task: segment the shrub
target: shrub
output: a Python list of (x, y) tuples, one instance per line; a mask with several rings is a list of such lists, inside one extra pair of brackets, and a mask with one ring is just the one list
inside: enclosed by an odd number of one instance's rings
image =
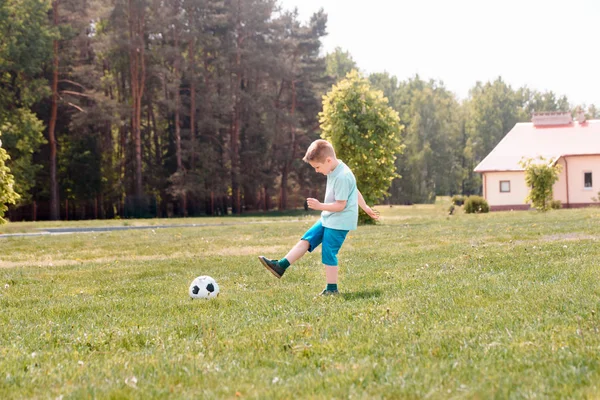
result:
[[(370, 81), (354, 70), (335, 85), (323, 98), (323, 110), (319, 115), (321, 137), (329, 141), (333, 146), (337, 156), (341, 159), (352, 169), (367, 204), (376, 204), (381, 199), (388, 195), (388, 190), (394, 178), (399, 178), (395, 162), (397, 155), (402, 153), (404, 147), (401, 143), (401, 132), (403, 128), (398, 113), (392, 108), (382, 92), (371, 87)], [(374, 223), (362, 210), (359, 214), (359, 223)]]
[(553, 209), (560, 209), (562, 208), (562, 204), (560, 200), (552, 200), (550, 203), (550, 208)]
[(457, 206), (461, 206), (464, 204), (465, 198), (464, 196), (460, 195), (454, 195), (452, 198), (452, 204), (456, 205)]
[(474, 195), (467, 198), (464, 203), (464, 211), (467, 213), (485, 213), (489, 212), (489, 206), (487, 201), (483, 197)]
[(531, 201), (537, 210), (544, 212), (551, 208), (551, 203), (553, 199), (553, 185), (558, 179), (562, 168), (560, 164), (556, 164), (554, 159), (546, 160), (543, 156), (536, 159), (531, 158), (521, 160), (520, 165), (525, 169), (525, 182), (531, 188), (525, 201)]

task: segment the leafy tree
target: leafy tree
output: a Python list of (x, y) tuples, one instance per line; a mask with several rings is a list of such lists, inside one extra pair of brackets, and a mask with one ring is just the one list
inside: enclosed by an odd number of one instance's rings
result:
[(400, 86), (397, 77), (391, 76), (387, 71), (382, 73), (373, 73), (369, 75), (369, 80), (372, 87), (382, 91), (388, 100), (390, 106), (399, 112), (403, 101), (407, 99), (403, 96), (404, 92)]
[(399, 84), (395, 77), (391, 77), (386, 73), (382, 74), (372, 74), (369, 79), (376, 88), (383, 90), (390, 103), (399, 113), (401, 124), (406, 127), (403, 132), (403, 142), (406, 146), (403, 154), (396, 162), (397, 170), (403, 178), (392, 181), (389, 201), (402, 204), (433, 202), (437, 194), (444, 195), (454, 194), (459, 191), (460, 181), (463, 168), (461, 164), (461, 140), (460, 107), (453, 94), (447, 90), (441, 82), (422, 80), (417, 76)]
[[(320, 114), (322, 137), (332, 143), (338, 156), (354, 171), (358, 185), (367, 203), (374, 203), (385, 197), (392, 181), (397, 176), (395, 162), (397, 155), (401, 153), (404, 147), (401, 143), (400, 133), (402, 129), (397, 112), (392, 109), (381, 91), (371, 89), (369, 82), (356, 71), (352, 71), (323, 98), (323, 110)], [(361, 212), (360, 220), (364, 222), (370, 220)]]
[(10, 169), (5, 165), (5, 161), (10, 158), (2, 147), (2, 143), (0, 140), (0, 225), (6, 222), (3, 217), (8, 208), (6, 204), (14, 204), (19, 199), (19, 195), (15, 192), (13, 187), (14, 183), (14, 177), (10, 173)]
[(531, 158), (520, 161), (520, 165), (525, 169), (525, 179), (526, 183), (531, 189), (525, 201), (531, 201), (537, 210), (544, 212), (550, 209), (553, 198), (553, 185), (558, 180), (561, 169), (561, 165), (552, 163), (552, 160), (547, 160), (541, 156), (536, 159)]
[(327, 18), (322, 10), (312, 15), (309, 24), (301, 24), (296, 13), (285, 13), (277, 22), (280, 47), (276, 53), (277, 57), (275, 74), (279, 79), (273, 83), (276, 88), (273, 101), (275, 107), (272, 154), (272, 158), (279, 168), (280, 176), (280, 186), (279, 209), (288, 209), (288, 194), (294, 183), (303, 180), (299, 178), (307, 168), (300, 163), (298, 155), (315, 139), (318, 122), (317, 117), (321, 107), (321, 93), (325, 92), (323, 75), (325, 70), (325, 64), (319, 54), (321, 46), (321, 37), (325, 35)]
[(555, 93), (551, 91), (543, 92), (523, 88), (518, 92), (522, 97), (523, 106), (523, 111), (528, 120), (533, 112), (563, 111), (566, 112), (570, 111), (570, 106), (566, 96), (557, 97)]
[(592, 104), (587, 107), (582, 107), (583, 111), (587, 109), (586, 116), (587, 119), (595, 119), (600, 118), (600, 110), (593, 104)]
[[(89, 27), (89, 21), (86, 17), (85, 2), (74, 0), (53, 0), (52, 5), (52, 25), (57, 35), (53, 38), (52, 49), (52, 59), (50, 85), (51, 94), (50, 99), (50, 113), (48, 125), (49, 164), (50, 186), (50, 219), (55, 220), (60, 219), (60, 204), (57, 160), (58, 148), (59, 108), (65, 105), (73, 106), (82, 112), (82, 109), (76, 106), (69, 101), (59, 100), (67, 95), (70, 99), (73, 95), (77, 96), (81, 93), (70, 90), (59, 91), (59, 78), (71, 78), (68, 73), (74, 58), (88, 58), (84, 51), (74, 54), (78, 50), (80, 46), (74, 46), (78, 33), (85, 32), (86, 36), (89, 32), (84, 28)], [(71, 90), (71, 85), (79, 85), (70, 79), (63, 79), (63, 82), (68, 82)], [(65, 114), (63, 109), (60, 114)]]
[(336, 47), (334, 51), (327, 54), (325, 58), (326, 66), (326, 74), (331, 77), (336, 81), (343, 78), (350, 72), (355, 69), (357, 69), (357, 65), (351, 55), (348, 51), (343, 51), (340, 47)]
[(48, 23), (49, 3), (36, 0), (8, 0), (0, 2), (0, 129), (3, 133), (4, 149), (10, 156), (6, 163), (15, 178), (15, 189), (21, 196), (21, 202), (28, 202), (31, 197), (30, 191), (35, 185), (36, 173), (42, 168), (34, 161), (34, 156), (44, 142), (43, 133), (44, 125), (38, 115), (33, 110), (35, 104), (47, 94), (47, 82), (42, 75), (44, 63), (51, 57), (52, 33)]
[[(518, 122), (529, 121), (530, 115), (523, 111), (524, 102), (530, 97), (532, 93), (522, 89), (517, 92), (500, 77), (493, 82), (482, 83), (478, 82), (470, 91), (470, 97), (466, 104), (468, 117), (465, 126), (467, 138), (464, 155), (471, 158), (467, 160), (466, 164), (476, 166), (500, 141), (514, 126)], [(479, 192), (481, 185), (480, 177), (472, 172), (472, 167), (467, 173), (463, 186), (469, 188), (468, 193)]]

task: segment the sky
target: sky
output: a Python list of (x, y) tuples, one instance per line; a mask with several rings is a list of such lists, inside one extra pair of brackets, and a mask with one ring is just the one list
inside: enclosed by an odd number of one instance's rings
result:
[(339, 47), (349, 52), (361, 70), (367, 73), (386, 71), (400, 80), (405, 80), (418, 74), (424, 80), (434, 79), (440, 81), (460, 99), (464, 99), (477, 81), (492, 81), (501, 76), (504, 81), (515, 89), (525, 86), (540, 91), (552, 91), (559, 96), (566, 95), (573, 106), (583, 104), (600, 106), (600, 0), (335, 0), (278, 0), (281, 7), (290, 10), (297, 7), (301, 21), (308, 22), (312, 14), (322, 7), (328, 15), (327, 35), (323, 40), (324, 52), (328, 53)]

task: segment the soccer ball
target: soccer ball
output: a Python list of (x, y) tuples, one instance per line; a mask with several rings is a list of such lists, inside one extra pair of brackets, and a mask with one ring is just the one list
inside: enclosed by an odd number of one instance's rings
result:
[(216, 281), (212, 277), (208, 276), (199, 276), (193, 280), (189, 288), (189, 294), (192, 299), (209, 299), (216, 298), (219, 293), (219, 287)]

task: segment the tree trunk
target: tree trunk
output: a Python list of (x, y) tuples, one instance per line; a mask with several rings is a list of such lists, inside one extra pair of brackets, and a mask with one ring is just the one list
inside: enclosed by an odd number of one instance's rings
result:
[(287, 157), (284, 162), (281, 180), (280, 210), (286, 210), (288, 206), (288, 195), (287, 191), (289, 172), (291, 168), (291, 165), (295, 157), (296, 149), (296, 142), (295, 119), (294, 121), (296, 105), (296, 89), (295, 80), (292, 80), (291, 84), (292, 94), (292, 102), (290, 112), (291, 117), (289, 125), (290, 137), (290, 149)]
[(159, 134), (157, 127), (157, 123), (152, 103), (148, 104), (149, 112), (152, 126), (154, 146), (154, 152), (155, 162), (157, 166), (162, 165), (162, 157), (160, 145)]
[(281, 178), (280, 194), (279, 203), (279, 210), (287, 210), (287, 190), (289, 171), (289, 165), (286, 159), (282, 169)]
[[(52, 92), (51, 103), (51, 112), (48, 131), (49, 144), (50, 148), (50, 158), (49, 162), (50, 172), (50, 220), (56, 220), (60, 219), (59, 202), (59, 194), (57, 176), (57, 150), (55, 132), (57, 119), (58, 97), (58, 86), (59, 52), (59, 39), (53, 40), (53, 74), (51, 88)], [(53, 23), (56, 28), (58, 25), (58, 12), (59, 0), (55, 0), (52, 4), (53, 10)]]
[(264, 187), (264, 203), (265, 211), (269, 211), (271, 208), (271, 203), (268, 188), (266, 184)]
[[(188, 49), (189, 79), (191, 83), (190, 92), (190, 143), (191, 153), (190, 168), (193, 172), (195, 169), (195, 161), (196, 153), (195, 155), (196, 127), (196, 92), (195, 69), (195, 37), (190, 38)], [(190, 25), (192, 22), (192, 16), (190, 13)]]
[(144, 10), (140, 11), (135, 9), (135, 5), (133, 0), (128, 0), (129, 10), (130, 59), (131, 95), (132, 93), (132, 132), (134, 136), (135, 156), (135, 195), (137, 201), (141, 201), (143, 195), (142, 174), (141, 127), (141, 107), (145, 84), (145, 65), (144, 52), (145, 52), (143, 35), (144, 33)]
[(126, 150), (127, 136), (128, 131), (126, 126), (124, 125), (119, 128), (120, 135), (119, 140), (119, 149), (118, 153), (120, 162), (119, 167), (119, 194), (118, 192), (119, 200), (119, 214), (122, 219), (124, 216), (124, 204), (123, 200), (126, 195), (127, 190), (125, 186), (125, 178), (127, 171), (126, 164), (127, 154)]
[(239, 148), (239, 141), (241, 120), (241, 88), (243, 81), (243, 77), (241, 61), (241, 50), (243, 42), (245, 38), (242, 34), (241, 29), (241, 0), (238, 0), (238, 16), (236, 26), (237, 39), (236, 40), (236, 57), (234, 69), (236, 78), (232, 83), (233, 89), (233, 115), (230, 133), (231, 167), (232, 199), (232, 213), (235, 214), (241, 213), (241, 206), (240, 202), (241, 198), (239, 179), (239, 167), (240, 163)]
[(180, 64), (181, 60), (179, 54), (179, 35), (177, 29), (177, 25), (174, 28), (174, 42), (177, 54), (174, 63), (174, 74), (176, 82), (174, 96), (175, 94), (175, 132), (176, 152), (177, 172), (182, 175), (180, 176), (181, 182), (180, 214), (187, 217), (187, 199), (185, 185), (185, 172), (182, 159), (181, 138), (181, 131), (180, 110), (181, 98), (180, 87), (181, 83), (180, 70)]

